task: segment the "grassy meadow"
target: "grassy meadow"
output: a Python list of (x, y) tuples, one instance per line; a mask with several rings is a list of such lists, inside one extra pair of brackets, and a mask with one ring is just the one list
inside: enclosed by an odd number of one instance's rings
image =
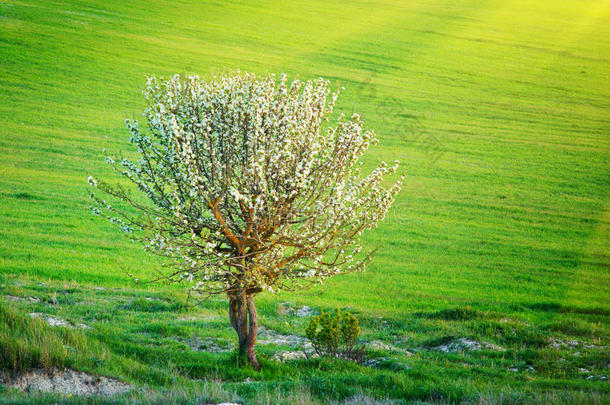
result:
[[(0, 387), (0, 404), (61, 402), (72, 403), (285, 403), (605, 403), (610, 401), (610, 4), (607, 0), (414, 1), (296, 2), (146, 1), (0, 1), (0, 295), (0, 370), (20, 371), (39, 367), (66, 367), (118, 378), (138, 388), (115, 398), (88, 399), (22, 392)], [(230, 347), (235, 340), (222, 296), (191, 308), (180, 285), (134, 285), (126, 273), (145, 279), (159, 263), (90, 211), (86, 177), (115, 178), (103, 161), (103, 148), (115, 154), (132, 155), (123, 119), (140, 117), (145, 105), (141, 92), (147, 75), (198, 74), (203, 77), (237, 69), (261, 74), (286, 72), (290, 78), (329, 78), (335, 87), (344, 87), (336, 110), (359, 113), (381, 140), (366, 156), (367, 164), (398, 159), (406, 176), (404, 188), (384, 223), (365, 237), (366, 246), (379, 249), (367, 272), (340, 277), (300, 293), (262, 294), (257, 297), (261, 325), (277, 334), (303, 336), (308, 319), (285, 309), (307, 305), (316, 310), (347, 308), (360, 318), (363, 342), (381, 341), (391, 347), (367, 352), (375, 366), (322, 358), (281, 362), (273, 360), (275, 352), (299, 348), (272, 344), (256, 346), (263, 368), (260, 373), (239, 364)], [(433, 348), (461, 337), (504, 348), (446, 353)], [(91, 328), (52, 327), (28, 314), (35, 312), (56, 316)], [(202, 339), (224, 349), (217, 352), (192, 347)]]

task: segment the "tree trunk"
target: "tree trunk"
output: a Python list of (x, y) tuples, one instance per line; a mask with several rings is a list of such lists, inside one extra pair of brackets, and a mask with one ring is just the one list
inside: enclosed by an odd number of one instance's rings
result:
[(256, 339), (258, 327), (256, 310), (252, 294), (248, 295), (244, 290), (236, 295), (229, 295), (229, 312), (231, 324), (237, 333), (238, 337), (240, 353), (246, 355), (250, 363), (255, 370), (260, 370), (260, 365), (256, 357), (254, 350), (254, 346)]

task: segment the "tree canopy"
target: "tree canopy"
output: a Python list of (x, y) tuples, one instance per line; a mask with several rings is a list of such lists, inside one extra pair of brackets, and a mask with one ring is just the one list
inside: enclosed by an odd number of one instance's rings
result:
[(242, 287), (275, 291), (298, 284), (302, 280), (318, 280), (363, 268), (368, 258), (358, 241), (362, 231), (375, 227), (388, 210), (400, 188), (401, 179), (385, 187), (383, 179), (397, 170), (398, 162), (391, 166), (383, 162), (367, 175), (360, 174), (361, 155), (377, 140), (373, 131), (364, 131), (361, 117), (354, 113), (349, 119), (341, 115), (334, 126), (324, 126), (332, 112), (338, 92), (331, 93), (328, 80), (287, 82), (285, 74), (278, 81), (272, 74), (260, 80), (253, 74), (236, 74), (205, 81), (194, 75), (183, 79), (176, 75), (163, 81), (150, 77), (144, 92), (148, 105), (144, 115), (148, 125), (144, 132), (136, 121), (127, 120), (127, 127), (141, 158), (138, 162), (107, 157), (106, 161), (137, 186), (148, 198), (148, 204), (136, 201), (125, 189), (90, 177), (90, 184), (134, 207), (139, 215), (128, 215), (129, 210), (119, 210), (91, 193), (96, 204), (95, 213), (102, 213), (123, 230), (144, 243), (145, 250), (168, 257), (173, 262), (167, 278), (192, 280), (192, 290), (204, 293), (219, 293)]

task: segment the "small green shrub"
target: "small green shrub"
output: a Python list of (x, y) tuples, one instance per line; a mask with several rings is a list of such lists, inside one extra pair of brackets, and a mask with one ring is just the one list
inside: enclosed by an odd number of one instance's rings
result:
[(356, 346), (356, 340), (360, 333), (359, 321), (352, 313), (348, 312), (343, 313), (338, 309), (333, 312), (323, 312), (317, 316), (313, 316), (306, 330), (306, 335), (311, 342), (316, 352), (320, 355), (325, 355), (335, 357), (340, 357), (358, 360), (362, 358), (364, 350)]

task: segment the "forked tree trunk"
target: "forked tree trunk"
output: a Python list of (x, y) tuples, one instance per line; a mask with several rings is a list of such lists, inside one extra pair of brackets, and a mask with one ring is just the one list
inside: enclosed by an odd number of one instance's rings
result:
[(254, 350), (254, 346), (256, 339), (258, 327), (257, 322), (257, 315), (253, 295), (249, 295), (244, 291), (234, 295), (229, 295), (229, 309), (230, 321), (238, 336), (240, 353), (246, 355), (250, 363), (255, 370), (260, 370), (260, 365), (256, 357)]

